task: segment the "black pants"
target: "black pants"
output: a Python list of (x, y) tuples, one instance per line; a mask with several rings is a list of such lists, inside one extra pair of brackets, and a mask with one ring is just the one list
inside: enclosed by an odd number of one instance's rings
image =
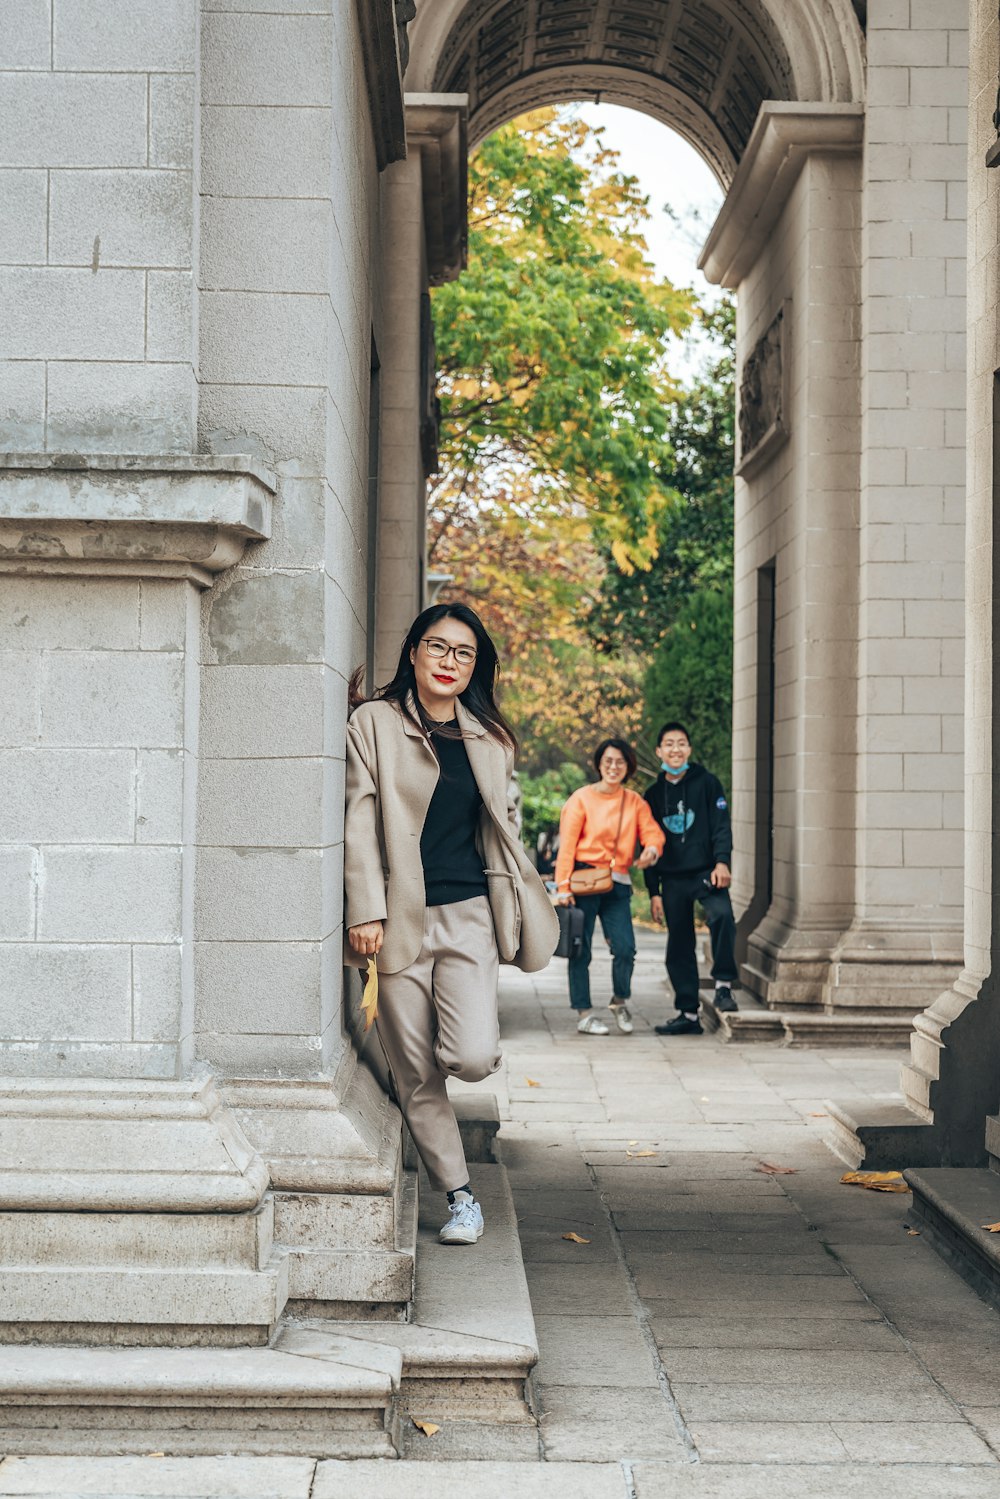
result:
[(694, 1014), (699, 1008), (699, 981), (694, 924), (694, 908), (696, 900), (702, 904), (709, 927), (713, 958), (712, 975), (714, 979), (732, 984), (737, 978), (735, 955), (736, 927), (728, 889), (716, 889), (710, 882), (710, 872), (663, 879), (662, 896), (668, 933), (666, 953), (666, 966), (678, 1010)]

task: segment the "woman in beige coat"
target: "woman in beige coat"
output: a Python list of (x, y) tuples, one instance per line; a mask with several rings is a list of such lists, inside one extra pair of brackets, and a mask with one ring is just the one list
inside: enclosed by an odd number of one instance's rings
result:
[(497, 984), (500, 959), (532, 972), (547, 965), (558, 939), (558, 923), (548, 897), (508, 818), (508, 790), (517, 740), (496, 704), (497, 651), (476, 613), (462, 604), (441, 604), (422, 611), (409, 630), (393, 680), (368, 701), (357, 701), (348, 725), (345, 884), (348, 960), (360, 965), (377, 953), (379, 973), (378, 1031), (404, 1116), (433, 1186), (448, 1194), (449, 1218), (439, 1237), (447, 1244), (473, 1244), (483, 1235), (483, 1214), (472, 1190), (458, 1126), (445, 1089), (447, 1075), (477, 1082), (500, 1067)]

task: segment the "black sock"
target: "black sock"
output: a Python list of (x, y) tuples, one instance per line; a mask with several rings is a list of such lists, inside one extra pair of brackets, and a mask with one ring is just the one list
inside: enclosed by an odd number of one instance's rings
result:
[(450, 1205), (454, 1204), (456, 1193), (460, 1191), (466, 1193), (471, 1197), (474, 1195), (470, 1184), (466, 1183), (464, 1186), (447, 1193), (447, 1198)]

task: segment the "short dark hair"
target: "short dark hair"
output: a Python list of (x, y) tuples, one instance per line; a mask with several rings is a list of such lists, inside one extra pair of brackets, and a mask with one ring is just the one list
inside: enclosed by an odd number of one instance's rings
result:
[(618, 750), (626, 761), (626, 774), (623, 781), (629, 780), (635, 773), (637, 768), (637, 757), (631, 746), (621, 738), (611, 737), (604, 740), (599, 744), (593, 755), (593, 763), (596, 770), (600, 773), (600, 762), (605, 752), (610, 748)]
[(678, 721), (669, 721), (662, 726), (659, 730), (656, 743), (659, 744), (668, 733), (675, 732), (683, 733), (690, 744), (691, 740), (690, 733), (685, 725)]

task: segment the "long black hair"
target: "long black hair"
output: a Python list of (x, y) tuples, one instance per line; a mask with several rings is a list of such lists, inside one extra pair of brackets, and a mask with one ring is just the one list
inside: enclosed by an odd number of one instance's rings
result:
[[(390, 701), (429, 737), (436, 727), (420, 703), (411, 656), (427, 633), (443, 618), (452, 618), (467, 626), (475, 636), (477, 655), (469, 685), (458, 695), (466, 709), (478, 720), (493, 739), (516, 752), (517, 739), (513, 729), (499, 708), (495, 696), (499, 665), (496, 648), (479, 616), (467, 605), (457, 602), (434, 604), (423, 610), (413, 622), (402, 645), (396, 670), (392, 680), (372, 694), (372, 700)], [(361, 689), (364, 667), (359, 667), (351, 677), (349, 703), (350, 711), (366, 700)]]

